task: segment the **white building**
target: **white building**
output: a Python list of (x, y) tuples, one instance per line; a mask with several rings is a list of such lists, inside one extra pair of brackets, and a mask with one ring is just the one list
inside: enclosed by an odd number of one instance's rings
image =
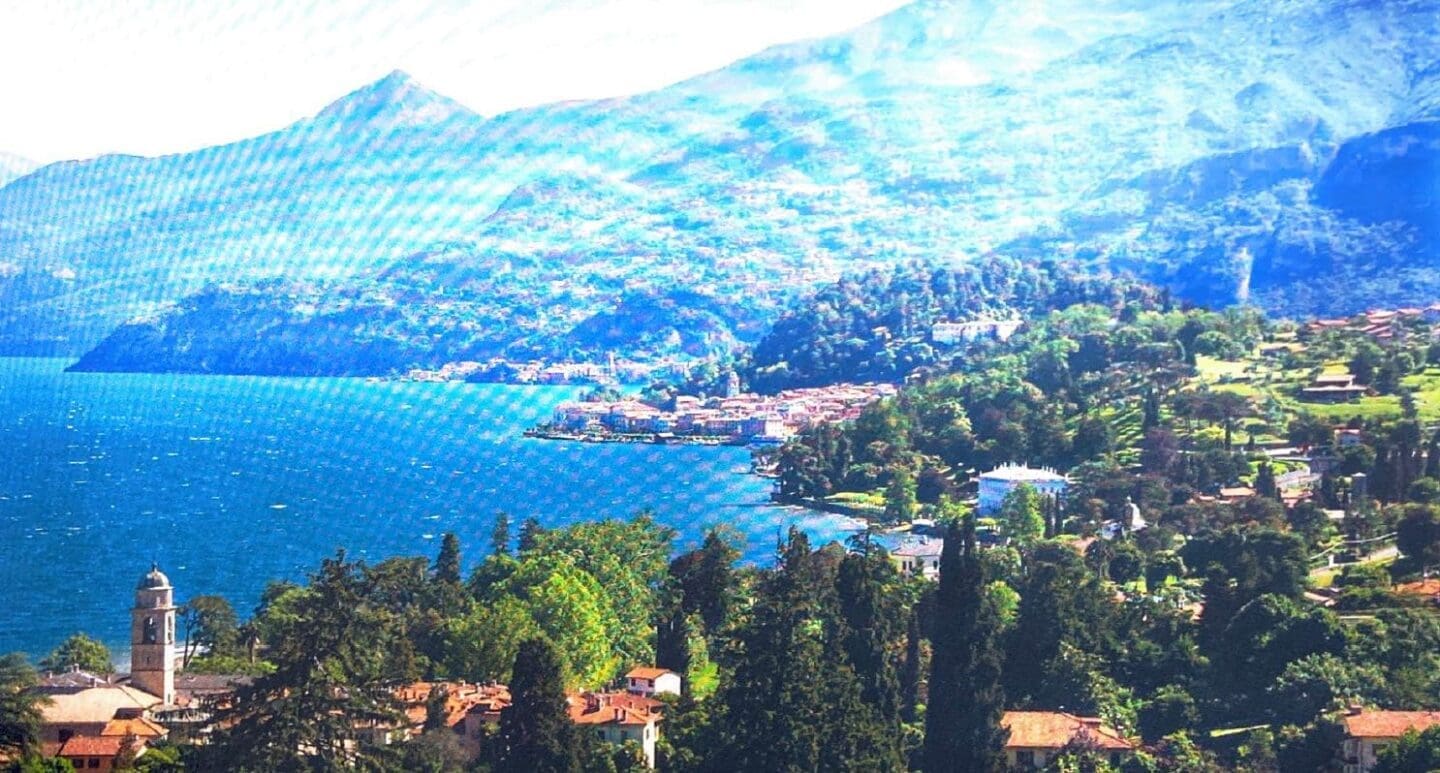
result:
[(907, 539), (890, 552), (890, 556), (900, 574), (910, 576), (918, 573), (927, 579), (936, 579), (939, 575), (939, 562), (944, 543), (942, 538), (933, 538), (921, 536)]
[(1022, 484), (1028, 484), (1042, 496), (1063, 500), (1069, 482), (1067, 478), (1051, 469), (1039, 469), (1021, 465), (1007, 464), (981, 475), (979, 485), (979, 502), (978, 511), (981, 516), (989, 516), (998, 512), (1005, 498)]
[(661, 694), (681, 695), (682, 687), (682, 679), (680, 675), (667, 669), (651, 667), (636, 667), (626, 674), (627, 692), (648, 697)]
[(1024, 323), (1018, 320), (1001, 320), (986, 318), (964, 322), (940, 322), (933, 325), (931, 331), (931, 341), (937, 344), (950, 345), (978, 340), (984, 338), (991, 338), (1002, 342), (1007, 341)]

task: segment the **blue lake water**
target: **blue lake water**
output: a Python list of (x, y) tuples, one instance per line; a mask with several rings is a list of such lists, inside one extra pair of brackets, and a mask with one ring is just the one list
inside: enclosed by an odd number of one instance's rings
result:
[(679, 531), (681, 547), (695, 545), (710, 525), (728, 522), (748, 537), (748, 559), (765, 560), (772, 554), (778, 532), (797, 522), (819, 540), (843, 536), (845, 522), (768, 504), (769, 481), (748, 474), (746, 449), (558, 442), (522, 438), (520, 433), (579, 392), (574, 388), (367, 382), (362, 380), (64, 373), (64, 360), (0, 359), (0, 604), (0, 653), (19, 650), (40, 657), (73, 631), (84, 631), (124, 650), (134, 586), (153, 559), (168, 573), (180, 597), (218, 592), (248, 616), (269, 579), (301, 580), (338, 547), (371, 561), (395, 555), (434, 555), (446, 530), (460, 535), (468, 565), (485, 550), (496, 511), (510, 512), (514, 526), (532, 514), (547, 526), (632, 514), (645, 507)]

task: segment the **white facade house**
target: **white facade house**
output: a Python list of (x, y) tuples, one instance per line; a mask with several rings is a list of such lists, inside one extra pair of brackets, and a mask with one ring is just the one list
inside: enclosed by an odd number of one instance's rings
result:
[(907, 539), (890, 552), (890, 556), (900, 574), (907, 576), (918, 574), (928, 579), (936, 579), (939, 575), (939, 562), (944, 543), (944, 539), (921, 536)]
[(667, 669), (648, 667), (636, 667), (626, 674), (627, 688), (628, 693), (649, 697), (660, 694), (682, 695), (682, 679), (680, 675)]
[(1028, 484), (1042, 496), (1063, 500), (1069, 482), (1067, 478), (1051, 469), (1029, 467), (1022, 465), (1007, 464), (980, 475), (978, 511), (981, 516), (989, 516), (998, 512), (1005, 498), (1022, 484)]

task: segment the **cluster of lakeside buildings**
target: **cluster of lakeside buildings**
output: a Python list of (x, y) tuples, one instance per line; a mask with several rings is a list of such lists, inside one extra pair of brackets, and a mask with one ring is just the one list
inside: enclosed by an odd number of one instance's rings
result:
[(553, 385), (610, 385), (619, 383), (619, 371), (613, 362), (608, 366), (591, 363), (550, 363), (542, 361), (527, 361), (519, 362), (496, 359), (485, 362), (473, 361), (449, 362), (437, 369), (412, 369), (400, 379), (405, 381), (432, 382), (467, 381), (518, 384)]
[(556, 409), (551, 423), (540, 436), (600, 438), (622, 436), (647, 436), (656, 439), (692, 437), (744, 443), (780, 443), (802, 430), (816, 425), (852, 421), (871, 403), (896, 395), (896, 386), (888, 384), (842, 384), (826, 387), (785, 390), (773, 396), (746, 393), (705, 399), (689, 396), (675, 397), (673, 410), (666, 410), (632, 399), (616, 401), (578, 402), (565, 403)]

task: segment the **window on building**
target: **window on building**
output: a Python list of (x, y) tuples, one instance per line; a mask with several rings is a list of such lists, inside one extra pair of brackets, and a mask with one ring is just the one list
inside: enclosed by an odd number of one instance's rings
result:
[(1018, 751), (1016, 754), (1016, 760), (1018, 764), (1023, 766), (1034, 767), (1035, 763), (1034, 751)]

